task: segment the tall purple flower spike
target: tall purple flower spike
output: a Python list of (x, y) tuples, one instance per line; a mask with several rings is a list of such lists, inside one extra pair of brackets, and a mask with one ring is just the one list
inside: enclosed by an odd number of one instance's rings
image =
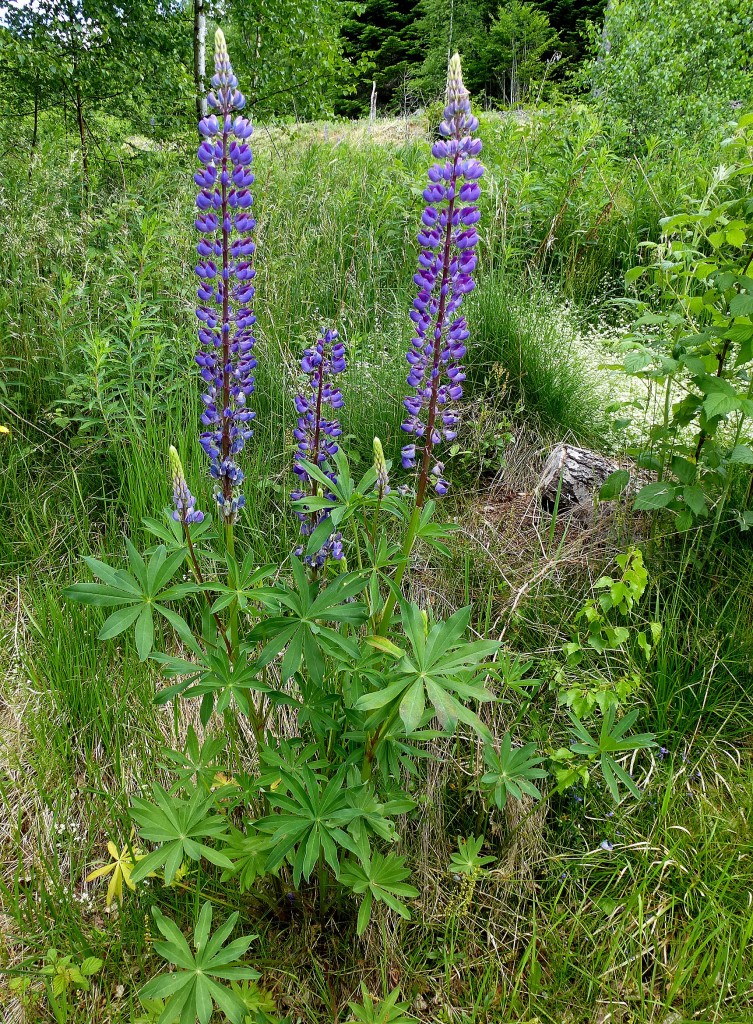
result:
[[(300, 482), (299, 488), (291, 492), (291, 500), (297, 500), (308, 494), (316, 494), (319, 484), (311, 478), (303, 465), (302, 460), (319, 466), (330, 479), (337, 480), (330, 461), (339, 449), (336, 439), (343, 433), (337, 418), (324, 418), (328, 408), (333, 413), (342, 408), (344, 401), (340, 389), (333, 385), (331, 377), (346, 370), (345, 347), (336, 330), (326, 330), (321, 328), (315, 346), (305, 349), (300, 366), (308, 378), (307, 392), (296, 395), (295, 402), (298, 419), (294, 433), (297, 443), (293, 469)], [(334, 532), (320, 551), (305, 560), (310, 564), (320, 568), (328, 557), (339, 561), (343, 556), (341, 533)], [(326, 511), (311, 513), (296, 510), (303, 537), (309, 536), (327, 514)], [(302, 556), (305, 548), (301, 547), (296, 550), (297, 555)]]
[(463, 83), (459, 56), (455, 54), (449, 63), (447, 101), (439, 131), (443, 137), (432, 146), (432, 154), (437, 161), (428, 169), (429, 184), (423, 193), (426, 205), (418, 238), (423, 247), (414, 280), (419, 289), (410, 314), (416, 328), (406, 357), (411, 369), (407, 381), (415, 392), (403, 401), (408, 414), (401, 428), (424, 443), (409, 443), (402, 448), (402, 464), (407, 470), (421, 461), (416, 503), (422, 505), (429, 478), (439, 496), (446, 494), (450, 484), (443, 477), (444, 465), (433, 460), (433, 447), (442, 441), (455, 439), (459, 420), (455, 404), (462, 395), (462, 384), (466, 376), (462, 365), (469, 333), (465, 318), (457, 315), (465, 295), (474, 289), (472, 274), (476, 266), (477, 223), (481, 214), (475, 204), (481, 194), (478, 180), (485, 170), (476, 158), (482, 149), (481, 141), (471, 137), (479, 122), (472, 114), (468, 92)]
[(196, 201), (199, 212), (194, 225), (203, 236), (196, 247), (200, 258), (195, 270), (200, 279), (196, 314), (200, 322), (198, 334), (201, 347), (195, 358), (208, 388), (203, 400), (201, 444), (210, 459), (210, 474), (215, 481), (214, 494), (224, 521), (232, 524), (246, 501), (240, 490), (244, 477), (236, 458), (252, 435), (251, 422), (256, 414), (246, 404), (254, 389), (254, 313), (250, 307), (255, 291), (253, 280), (256, 274), (251, 262), (256, 247), (250, 235), (256, 223), (251, 215), (252, 153), (248, 142), (253, 130), (250, 120), (235, 113), (246, 105), (229, 60), (224, 34), (219, 29), (215, 36), (215, 72), (207, 102), (215, 111), (200, 121), (199, 130), (203, 138), (197, 156), (203, 167), (193, 176), (200, 189)]

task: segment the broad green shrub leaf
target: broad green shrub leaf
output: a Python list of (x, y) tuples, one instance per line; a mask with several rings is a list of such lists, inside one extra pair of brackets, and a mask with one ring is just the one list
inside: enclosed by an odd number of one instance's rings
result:
[(729, 310), (732, 316), (749, 316), (753, 315), (753, 294), (747, 294), (743, 292), (732, 297), (729, 306)]
[(599, 492), (599, 500), (604, 501), (609, 501), (618, 497), (627, 486), (630, 480), (630, 475), (628, 471), (623, 469), (619, 469), (610, 474), (606, 479), (602, 485)]
[(745, 444), (739, 444), (733, 448), (728, 457), (728, 461), (732, 463), (748, 465), (753, 465), (753, 448)]
[(637, 493), (634, 505), (635, 510), (651, 511), (667, 507), (675, 499), (675, 486), (666, 481), (661, 481), (646, 485)]

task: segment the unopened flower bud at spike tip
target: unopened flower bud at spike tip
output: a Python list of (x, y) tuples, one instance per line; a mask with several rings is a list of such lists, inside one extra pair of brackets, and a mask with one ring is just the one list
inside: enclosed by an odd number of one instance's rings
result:
[(190, 491), (186, 482), (182, 463), (177, 449), (171, 445), (169, 451), (170, 470), (173, 493), (173, 501), (175, 509), (172, 515), (174, 520), (188, 525), (192, 523), (202, 523), (205, 514), (195, 508), (196, 500)]
[(389, 480), (387, 467), (381, 442), (378, 437), (374, 437), (373, 441), (374, 461), (374, 468), (377, 475), (377, 488), (380, 499), (390, 492)]

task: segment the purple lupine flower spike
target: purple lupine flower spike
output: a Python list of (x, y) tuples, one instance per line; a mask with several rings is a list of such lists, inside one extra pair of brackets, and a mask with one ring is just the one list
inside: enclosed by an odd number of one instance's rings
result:
[(253, 130), (250, 120), (236, 113), (246, 105), (229, 60), (224, 34), (219, 29), (215, 36), (215, 72), (207, 99), (214, 112), (201, 120), (198, 127), (203, 138), (197, 154), (202, 167), (194, 176), (198, 187), (196, 229), (203, 234), (196, 248), (200, 258), (195, 270), (200, 279), (198, 315), (200, 349), (195, 359), (208, 386), (203, 402), (201, 443), (210, 459), (210, 474), (215, 481), (215, 497), (225, 523), (233, 523), (246, 500), (240, 491), (244, 476), (236, 458), (252, 435), (251, 422), (256, 414), (246, 404), (254, 389), (254, 314), (250, 306), (255, 290), (252, 282), (256, 274), (251, 262), (256, 247), (250, 235), (256, 223), (250, 212), (252, 198), (249, 188), (255, 178), (250, 169), (252, 154), (248, 142)]
[[(336, 330), (326, 330), (321, 328), (315, 346), (305, 349), (300, 366), (308, 378), (306, 390), (294, 397), (298, 419), (294, 433), (297, 443), (293, 469), (300, 482), (299, 488), (291, 492), (291, 500), (297, 500), (308, 494), (316, 494), (321, 486), (313, 480), (301, 463), (305, 461), (318, 466), (334, 482), (336, 477), (330, 461), (340, 448), (336, 439), (343, 433), (338, 419), (325, 416), (342, 408), (344, 403), (340, 389), (332, 384), (331, 377), (346, 370), (345, 347)], [(337, 560), (343, 559), (342, 538), (340, 532), (334, 532), (320, 551), (305, 560), (314, 566), (321, 567), (328, 557)], [(295, 511), (301, 523), (301, 535), (308, 537), (328, 513), (324, 511), (312, 513)], [(295, 553), (303, 556), (304, 547), (299, 547)], [(325, 496), (334, 498), (331, 493)]]
[(477, 223), (480, 215), (475, 204), (480, 194), (479, 180), (484, 168), (476, 158), (481, 150), (481, 140), (471, 138), (479, 123), (471, 112), (468, 90), (463, 85), (459, 55), (455, 54), (449, 64), (447, 102), (439, 133), (444, 137), (433, 145), (432, 153), (437, 161), (428, 169), (429, 184), (422, 195), (427, 202), (418, 239), (423, 246), (414, 280), (419, 289), (410, 315), (416, 328), (406, 357), (411, 369), (407, 381), (415, 392), (403, 401), (408, 414), (401, 429), (419, 439), (402, 447), (402, 464), (405, 469), (414, 468), (420, 458), (421, 470), (417, 491), (417, 504), (422, 506), (428, 479), (432, 480), (436, 493), (442, 497), (449, 489), (441, 463), (432, 464), (433, 447), (443, 440), (451, 441), (456, 437), (459, 420), (455, 404), (462, 395), (465, 372), (462, 365), (469, 333), (465, 318), (457, 314), (465, 295), (474, 289), (472, 273), (476, 266)]
[(169, 449), (169, 454), (174, 510), (171, 517), (176, 521), (188, 525), (202, 522), (205, 514), (195, 508), (196, 500), (189, 490), (185, 477), (181, 459), (175, 447), (171, 445)]

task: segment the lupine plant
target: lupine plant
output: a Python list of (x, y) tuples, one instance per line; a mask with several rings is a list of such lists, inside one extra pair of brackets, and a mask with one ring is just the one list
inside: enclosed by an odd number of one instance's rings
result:
[[(468, 639), (471, 608), (462, 608), (444, 621), (406, 595), (406, 574), (416, 542), (446, 553), (450, 529), (434, 524), (430, 484), (440, 498), (449, 488), (437, 449), (456, 436), (469, 328), (458, 310), (473, 286), (481, 148), (457, 56), (450, 63), (446, 106), (426, 189), (413, 324), (404, 428), (413, 438), (402, 452), (403, 467), (418, 470), (415, 486), (391, 486), (391, 465), (374, 438), (374, 465), (357, 481), (351, 474), (336, 416), (345, 399), (335, 379), (346, 367), (346, 346), (332, 327), (324, 326), (301, 358), (303, 385), (294, 400), (297, 419), (291, 502), (301, 526), (300, 545), (283, 566), (257, 564), (252, 550), (237, 557), (232, 530), (244, 507), (241, 452), (251, 438), (254, 350), (253, 277), (250, 132), (222, 33), (218, 31), (210, 115), (200, 123), (198, 186), (199, 368), (205, 384), (202, 444), (209, 458), (219, 532), (197, 506), (176, 448), (169, 450), (174, 509), (144, 523), (158, 541), (145, 559), (128, 541), (129, 571), (89, 557), (87, 564), (100, 583), (78, 583), (68, 590), (69, 598), (112, 610), (99, 635), (106, 640), (135, 625), (138, 655), (155, 660), (169, 684), (157, 692), (159, 704), (197, 698), (205, 727), (220, 718), (224, 736), (200, 741), (192, 730), (184, 750), (165, 751), (176, 782), (168, 789), (158, 785), (132, 801), (132, 818), (139, 832), (128, 852), (127, 885), (157, 874), (168, 884), (189, 876), (199, 892), (209, 878), (232, 885), (260, 905), (275, 908), (294, 889), (305, 912), (325, 916), (357, 902), (356, 931), (363, 934), (377, 907), (406, 918), (417, 895), (405, 856), (395, 852), (399, 818), (413, 811), (419, 795), (421, 759), (431, 741), (461, 729), (480, 738), (489, 753), (482, 787), (501, 807), (500, 792), (515, 798), (541, 795), (531, 781), (548, 775), (529, 747), (517, 758), (509, 735), (500, 748), (480, 713), (514, 672), (494, 639)], [(233, 927), (229, 920), (209, 941), (211, 915), (206, 902), (195, 927), (195, 957), (176, 928), (155, 910), (156, 924), (167, 940), (154, 948), (184, 970), (148, 984), (146, 997), (170, 997), (161, 1020), (208, 1021), (214, 1002), (233, 1021), (243, 1019), (239, 1001), (221, 981), (253, 976), (230, 962), (249, 942), (237, 940), (221, 950)], [(155, 651), (154, 611), (173, 631)], [(596, 743), (583, 756), (595, 762), (605, 745)], [(194, 580), (172, 582), (187, 567)], [(198, 962), (213, 965), (205, 981)]]

